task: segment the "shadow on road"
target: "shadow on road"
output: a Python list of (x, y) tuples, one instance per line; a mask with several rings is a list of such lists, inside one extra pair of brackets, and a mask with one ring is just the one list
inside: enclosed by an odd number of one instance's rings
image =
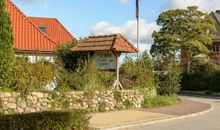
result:
[(181, 96), (186, 96), (197, 97), (201, 98), (214, 99), (220, 99), (220, 96), (204, 95), (204, 94), (188, 93), (182, 92), (181, 92), (178, 94)]

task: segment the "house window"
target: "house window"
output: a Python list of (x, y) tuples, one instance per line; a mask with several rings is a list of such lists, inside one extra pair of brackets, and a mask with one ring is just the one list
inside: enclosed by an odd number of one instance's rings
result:
[(213, 52), (215, 53), (219, 53), (219, 46), (217, 45), (213, 45)]
[(42, 32), (46, 33), (46, 27), (44, 26), (38, 26), (38, 27)]

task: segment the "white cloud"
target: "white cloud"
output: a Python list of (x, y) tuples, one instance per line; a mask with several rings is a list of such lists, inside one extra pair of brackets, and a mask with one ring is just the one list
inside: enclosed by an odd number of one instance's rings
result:
[[(18, 1), (22, 3), (27, 5), (32, 4), (37, 4), (35, 3), (39, 4), (39, 5), (44, 7), (45, 8), (49, 7), (48, 6), (48, 0), (17, 0)], [(16, 0), (15, 0), (15, 1), (16, 1)]]
[(188, 6), (198, 6), (201, 11), (208, 12), (208, 13), (212, 11), (214, 11), (220, 9), (220, 0), (169, 0), (169, 5), (168, 5), (164, 8), (169, 9), (184, 8), (186, 8)]
[(122, 4), (126, 4), (130, 3), (130, 0), (117, 0)]
[[(117, 26), (106, 21), (102, 21), (97, 23), (91, 30), (91, 34), (94, 35), (102, 35), (111, 34), (120, 33), (130, 40), (131, 41), (136, 45), (137, 26), (137, 24), (136, 20), (129, 20), (124, 24), (120, 26)], [(142, 19), (141, 21), (140, 19), (140, 51), (142, 52), (147, 49), (149, 50), (150, 47), (153, 42), (152, 35), (153, 31), (159, 29), (159, 27), (155, 22), (149, 23)]]

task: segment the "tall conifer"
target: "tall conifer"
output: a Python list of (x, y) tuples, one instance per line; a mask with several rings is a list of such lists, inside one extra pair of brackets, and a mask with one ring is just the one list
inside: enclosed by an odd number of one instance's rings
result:
[(6, 0), (0, 0), (0, 87), (5, 87), (9, 86), (12, 79), (11, 76), (11, 71), (13, 66), (14, 56), (14, 51), (13, 47), (14, 43), (13, 35), (10, 18), (9, 14), (6, 9)]

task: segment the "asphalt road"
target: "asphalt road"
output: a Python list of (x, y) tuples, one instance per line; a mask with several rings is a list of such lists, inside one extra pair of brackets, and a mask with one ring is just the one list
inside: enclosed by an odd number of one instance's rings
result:
[(202, 115), (197, 116), (184, 119), (180, 119), (171, 121), (168, 121), (151, 125), (141, 127), (137, 128), (134, 128), (134, 130), (220, 130), (220, 99), (216, 98), (204, 98), (198, 97), (184, 96), (185, 98), (196, 101), (207, 103), (212, 105), (213, 106), (213, 110), (210, 112), (206, 113)]

